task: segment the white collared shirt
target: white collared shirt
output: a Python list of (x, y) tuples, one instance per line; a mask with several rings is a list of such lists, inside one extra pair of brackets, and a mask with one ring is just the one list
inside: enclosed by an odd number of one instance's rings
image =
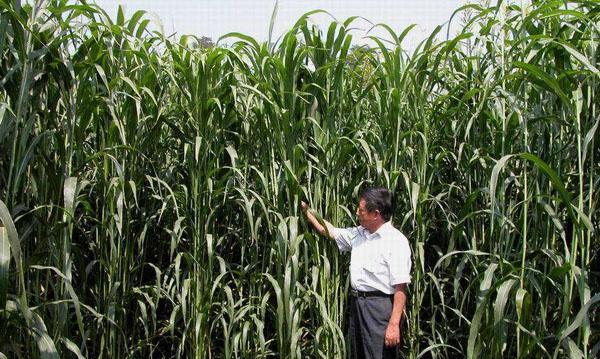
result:
[(407, 238), (389, 222), (385, 222), (378, 230), (373, 233), (361, 226), (349, 228), (333, 228), (333, 236), (338, 246), (341, 251), (351, 251), (350, 278), (352, 288), (359, 291), (371, 291), (378, 290), (391, 295), (395, 292), (394, 284), (410, 283), (411, 253)]

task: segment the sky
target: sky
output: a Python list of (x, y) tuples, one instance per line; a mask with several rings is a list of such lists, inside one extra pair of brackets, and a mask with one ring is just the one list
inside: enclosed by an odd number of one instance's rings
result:
[[(209, 37), (216, 41), (223, 35), (232, 32), (240, 32), (251, 36), (260, 41), (267, 41), (269, 25), (275, 2), (275, 0), (107, 0), (95, 0), (111, 17), (115, 18), (119, 4), (124, 6), (126, 17), (130, 16), (137, 10), (146, 10), (159, 19), (165, 34), (190, 34)], [(389, 25), (398, 34), (409, 25), (418, 24), (406, 38), (403, 48), (414, 49), (418, 43), (432, 32), (437, 25), (441, 25), (448, 21), (454, 10), (465, 4), (467, 0), (332, 0), (279, 0), (277, 14), (273, 32), (273, 40), (290, 29), (301, 15), (311, 10), (320, 9), (328, 11), (336, 20), (342, 21), (351, 16), (362, 16), (374, 24), (383, 23)], [(364, 36), (372, 25), (368, 21), (360, 20), (353, 24), (357, 29), (352, 36), (356, 44), (370, 43)], [(320, 14), (311, 17), (311, 21), (325, 30), (333, 18), (327, 15)], [(368, 34), (386, 38), (388, 34), (381, 28), (376, 28)], [(459, 23), (458, 16), (452, 23)]]

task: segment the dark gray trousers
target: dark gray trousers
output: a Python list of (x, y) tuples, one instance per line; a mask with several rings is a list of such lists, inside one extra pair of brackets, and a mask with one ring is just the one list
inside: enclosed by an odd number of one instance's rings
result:
[(350, 296), (349, 301), (349, 307), (350, 311), (348, 331), (349, 351), (349, 357), (353, 359), (390, 359), (397, 358), (396, 353), (396, 348), (386, 348), (384, 344), (385, 331), (388, 325), (392, 310), (393, 304), (393, 299), (385, 297), (356, 297)]

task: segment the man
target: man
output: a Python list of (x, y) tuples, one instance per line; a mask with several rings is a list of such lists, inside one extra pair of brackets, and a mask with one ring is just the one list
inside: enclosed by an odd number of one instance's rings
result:
[(361, 226), (343, 229), (337, 228), (327, 221), (323, 221), (324, 227), (309, 210), (309, 206), (302, 201), (302, 209), (307, 219), (319, 234), (335, 240), (340, 250), (351, 252), (350, 275), (351, 289), (349, 326), (348, 331), (350, 346), (350, 358), (395, 358), (396, 347), (400, 342), (400, 325), (406, 301), (406, 287), (410, 280), (411, 257), (408, 241), (402, 233), (392, 226), (390, 221), (392, 212), (391, 192), (384, 188), (367, 188), (360, 196), (356, 214)]

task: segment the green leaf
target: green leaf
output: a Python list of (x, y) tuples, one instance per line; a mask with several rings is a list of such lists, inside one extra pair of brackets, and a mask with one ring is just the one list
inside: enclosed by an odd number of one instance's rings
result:
[(589, 59), (587, 58), (582, 54), (575, 48), (570, 44), (562, 40), (555, 41), (561, 46), (568, 52), (576, 59), (584, 65), (589, 70), (595, 75), (598, 75), (599, 73), (598, 69), (590, 63)]
[(588, 318), (589, 312), (591, 307), (600, 301), (600, 293), (595, 295), (583, 305), (574, 319), (569, 326), (560, 333), (559, 340), (561, 342), (577, 329), (583, 326), (587, 326), (589, 329), (590, 325)]
[(85, 359), (85, 357), (81, 352), (81, 351), (77, 345), (70, 340), (64, 337), (59, 340), (66, 346), (67, 349), (77, 356), (78, 359)]
[(42, 359), (60, 359), (59, 355), (54, 342), (48, 333), (45, 325), (41, 317), (37, 313), (31, 312), (32, 316), (32, 322), (30, 328), (36, 341), (39, 352)]
[(487, 309), (487, 304), (490, 294), (489, 290), (491, 286), (494, 272), (498, 267), (497, 263), (492, 263), (486, 270), (482, 281), (480, 285), (479, 296), (479, 302), (472, 320), (471, 321), (467, 346), (467, 358), (474, 358), (479, 357), (480, 346), (483, 339), (480, 335), (480, 331), (484, 314)]
[(558, 82), (552, 77), (543, 71), (540, 67), (530, 63), (519, 62), (517, 61), (512, 63), (515, 67), (520, 68), (527, 72), (532, 78), (541, 84), (545, 84), (547, 88), (557, 94), (565, 104), (569, 104), (572, 102), (570, 100), (561, 88)]
[(5, 308), (9, 283), (10, 256), (10, 244), (8, 236), (8, 232), (4, 226), (0, 225), (0, 308)]
[(5, 232), (7, 235), (13, 257), (18, 267), (21, 263), (21, 249), (18, 234), (10, 213), (8, 209), (2, 200), (0, 200), (0, 220), (5, 228)]

